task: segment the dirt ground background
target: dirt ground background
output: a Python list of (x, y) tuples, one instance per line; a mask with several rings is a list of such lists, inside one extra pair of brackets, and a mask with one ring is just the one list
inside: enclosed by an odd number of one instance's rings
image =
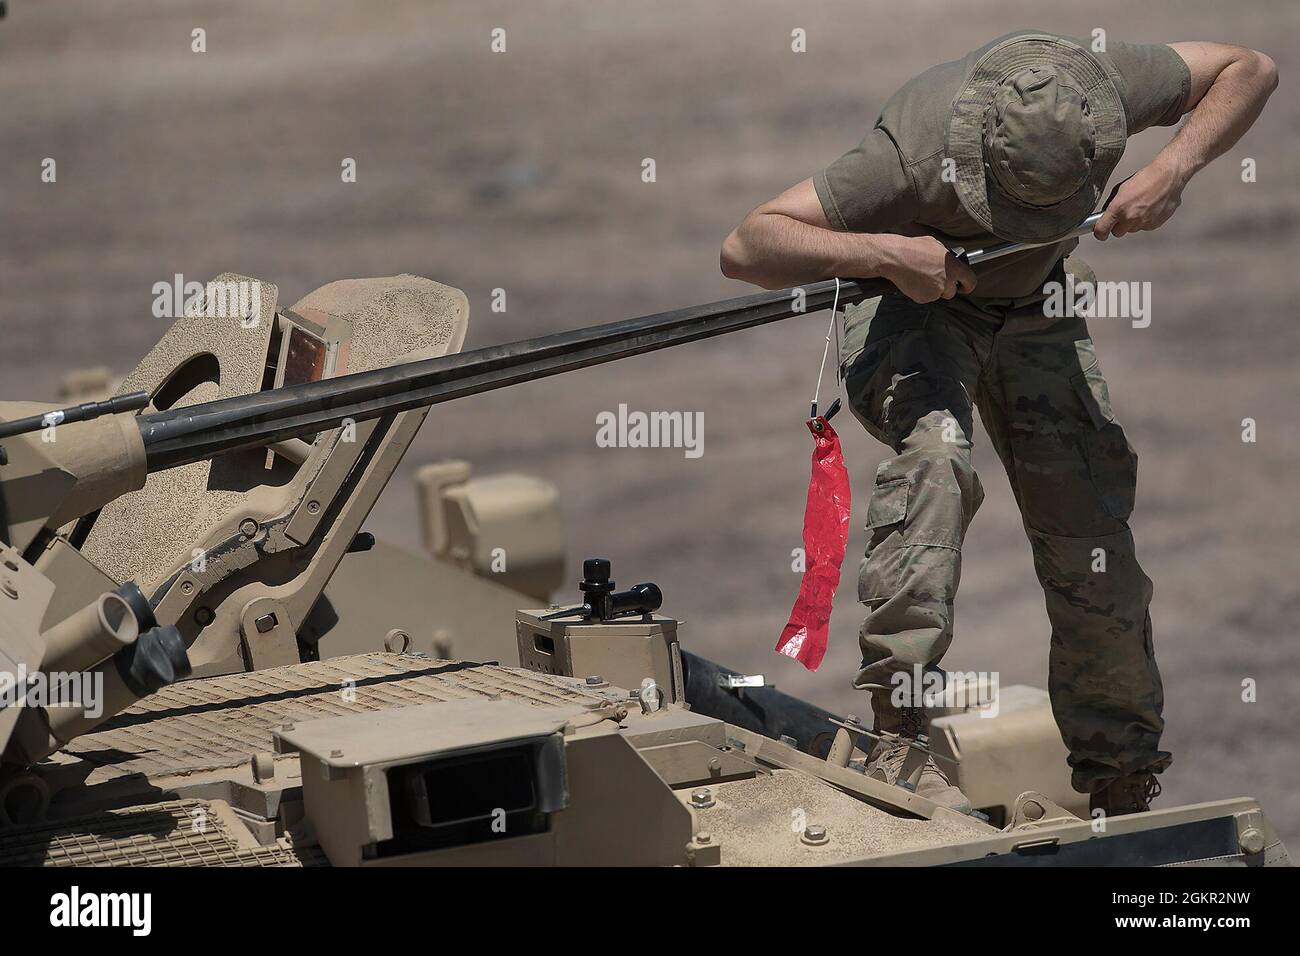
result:
[[(417, 273), (466, 289), (473, 311), (467, 348), (741, 294), (716, 268), (720, 239), (751, 207), (827, 163), (859, 139), (890, 92), (917, 71), (1021, 26), (1133, 41), (1228, 40), (1268, 51), (1279, 63), (1284, 84), (1248, 137), (1193, 182), (1165, 230), (1082, 249), (1102, 278), (1151, 280), (1155, 313), (1149, 329), (1104, 319), (1093, 330), (1119, 415), (1143, 458), (1135, 530), (1143, 562), (1156, 584), (1153, 615), (1167, 695), (1168, 745), (1176, 754), (1162, 805), (1248, 793), (1260, 798), (1295, 850), (1300, 847), (1296, 706), (1300, 691), (1296, 408), (1300, 339), (1293, 296), (1298, 219), (1296, 53), (1300, 6), (1290, 2), (1040, 3), (656, 2), (251, 3), (38, 4), (14, 0), (0, 30), (0, 322), (0, 396), (52, 400), (62, 371), (101, 362), (126, 372), (165, 328), (150, 312), (154, 282), (236, 271), (278, 283), (285, 304), (335, 278)], [(856, 667), (855, 575), (870, 477), (886, 453), (846, 417), (842, 425), (856, 495), (854, 529), (827, 661), (815, 676), (770, 652), (798, 586), (789, 558), (799, 539), (810, 442), (802, 423), (821, 351), (824, 315), (437, 407), (368, 527), (397, 542), (416, 547), (410, 472), (437, 457), (468, 457), (480, 474), (522, 468), (562, 488), (574, 582), (584, 555), (609, 555), (619, 581), (657, 580), (690, 648), (839, 711), (864, 708), (848, 681)], [(1044, 685), (1049, 630), (1028, 550), (1001, 468), (980, 433), (976, 453), (988, 498), (969, 535), (951, 669), (999, 670), (1002, 682)], [(595, 415), (622, 403), (639, 410), (705, 411), (705, 455), (688, 461), (679, 450), (596, 448)], [(1170, 130), (1138, 135), (1117, 175), (1127, 175), (1160, 149)], [(340, 183), (341, 158), (357, 159), (358, 183)], [(57, 184), (39, 182), (42, 158), (57, 158)], [(506, 28), (507, 53), (489, 52), (491, 28)], [(507, 289), (508, 312), (488, 311), (492, 288)], [(208, 53), (190, 52), (192, 28), (206, 28)], [(1255, 158), (1259, 182), (1241, 183), (1240, 161)], [(807, 30), (808, 53), (789, 51), (793, 28)], [(642, 158), (657, 160), (657, 183), (641, 182)], [(1242, 419), (1258, 421), (1258, 442), (1242, 443)], [(1258, 703), (1242, 703), (1244, 679), (1258, 681)]]

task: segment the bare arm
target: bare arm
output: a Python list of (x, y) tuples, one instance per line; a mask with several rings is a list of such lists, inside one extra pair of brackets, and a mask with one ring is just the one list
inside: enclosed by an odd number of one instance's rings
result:
[(772, 290), (833, 277), (869, 278), (885, 277), (918, 303), (953, 297), (958, 291), (969, 292), (975, 287), (974, 276), (969, 267), (955, 259), (939, 241), (930, 237), (906, 237), (898, 235), (840, 232), (833, 229), (824, 212), (811, 179), (807, 179), (752, 211), (723, 243), (720, 260), (722, 274)]
[(1194, 174), (1233, 146), (1255, 122), (1278, 82), (1276, 64), (1266, 55), (1246, 48), (1207, 42), (1181, 42), (1169, 44), (1187, 64), (1191, 75), (1190, 94), (1182, 112), (1191, 114), (1173, 140), (1145, 167), (1124, 184), (1093, 231), (1098, 239), (1157, 228), (1172, 216), (1180, 204), (1182, 191)]

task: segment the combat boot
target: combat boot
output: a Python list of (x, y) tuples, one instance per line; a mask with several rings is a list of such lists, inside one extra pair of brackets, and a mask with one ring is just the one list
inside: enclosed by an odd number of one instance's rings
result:
[(1102, 789), (1090, 795), (1090, 811), (1103, 810), (1106, 816), (1115, 816), (1149, 811), (1151, 801), (1161, 794), (1161, 786), (1155, 774), (1145, 771), (1141, 771), (1116, 778)]
[(866, 767), (867, 776), (897, 786), (903, 786), (940, 805), (961, 813), (971, 814), (974, 806), (959, 789), (951, 784), (932, 756), (909, 745), (916, 742), (928, 748), (924, 710), (920, 707), (895, 707), (889, 703), (887, 694), (877, 692), (872, 694), (875, 719), (874, 731), (881, 735), (870, 753)]

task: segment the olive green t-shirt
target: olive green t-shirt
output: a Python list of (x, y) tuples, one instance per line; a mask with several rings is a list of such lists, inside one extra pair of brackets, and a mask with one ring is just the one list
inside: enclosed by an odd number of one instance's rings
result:
[[(962, 207), (953, 184), (942, 177), (946, 130), (953, 102), (977, 61), (988, 49), (1009, 37), (1000, 37), (962, 58), (933, 67), (909, 81), (891, 97), (863, 141), (814, 177), (815, 188), (830, 224), (843, 231), (935, 236), (947, 244), (977, 248), (1001, 241), (986, 232)], [(1190, 73), (1184, 60), (1170, 47), (1159, 44), (1128, 44), (1111, 42), (1104, 53), (1092, 53), (1113, 79), (1125, 109), (1129, 136), (1151, 126), (1171, 126), (1179, 120), (1190, 91)], [(1057, 262), (1078, 245), (1075, 238), (999, 258), (975, 267), (978, 283), (975, 296), (965, 297), (964, 305), (980, 308), (1037, 293)], [(1091, 51), (1089, 41), (1071, 41)]]

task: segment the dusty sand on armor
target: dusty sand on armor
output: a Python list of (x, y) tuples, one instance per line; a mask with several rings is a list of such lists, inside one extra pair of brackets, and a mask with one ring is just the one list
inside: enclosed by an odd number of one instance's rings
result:
[[(1279, 1), (1227, 6), (1213, 0), (1160, 5), (980, 3), (978, 18), (958, 15), (969, 4), (916, 2), (882, 18), (860, 3), (709, 5), (675, 1), (629, 8), (600, 4), (402, 3), (371, 20), (367, 5), (288, 3), (49, 5), (15, 2), (0, 27), (3, 236), (0, 247), (4, 341), (0, 370), (5, 398), (52, 398), (62, 370), (104, 362), (123, 373), (153, 345), (164, 324), (150, 315), (153, 282), (236, 271), (277, 283), (285, 303), (335, 278), (416, 273), (465, 289), (472, 307), (467, 348), (741, 293), (715, 267), (720, 238), (752, 206), (828, 161), (859, 138), (887, 94), (916, 70), (1018, 26), (1138, 40), (1223, 39), (1263, 48), (1279, 61), (1284, 85), (1247, 139), (1192, 183), (1180, 212), (1163, 232), (1083, 248), (1102, 278), (1151, 280), (1156, 300), (1151, 328), (1098, 320), (1093, 329), (1118, 412), (1143, 458), (1135, 528), (1143, 561), (1155, 582), (1156, 643), (1167, 686), (1168, 745), (1176, 754), (1162, 805), (1248, 793), (1260, 798), (1294, 848), (1300, 841), (1295, 701), (1300, 695), (1296, 576), (1297, 326), (1292, 295), (1298, 219), (1294, 44), (1300, 7)], [(848, 685), (856, 652), (855, 559), (845, 574), (829, 658), (816, 676), (770, 653), (798, 584), (788, 565), (799, 534), (810, 438), (802, 426), (825, 328), (822, 316), (436, 408), (369, 527), (413, 546), (411, 470), (436, 456), (466, 456), (481, 473), (520, 467), (558, 482), (569, 519), (573, 580), (583, 555), (608, 554), (620, 583), (656, 579), (692, 648), (835, 709), (863, 707)], [(1004, 476), (981, 434), (976, 457), (989, 496), (970, 534), (951, 668), (999, 670), (1003, 682), (1044, 682), (1048, 639), (1042, 600)], [(597, 449), (594, 416), (623, 402), (633, 409), (705, 410), (705, 456), (693, 461), (674, 451)], [(845, 418), (846, 446), (860, 505), (882, 450)], [(1167, 130), (1137, 137), (1118, 174), (1126, 175), (1161, 146)], [(507, 27), (508, 54), (489, 53), (488, 30)], [(58, 185), (39, 183), (40, 161), (58, 159)], [(192, 27), (207, 28), (209, 53), (189, 52)], [(340, 184), (341, 158), (357, 158), (359, 182)], [(808, 30), (809, 53), (788, 52), (793, 27)], [(508, 289), (506, 314), (488, 311), (490, 289)], [(1259, 182), (1240, 183), (1241, 158), (1257, 159)], [(1243, 679), (1257, 679), (1259, 703), (1241, 703)], [(1244, 417), (1258, 421), (1258, 443), (1240, 441)], [(642, 158), (656, 158), (658, 182), (641, 182)], [(864, 545), (858, 513), (850, 555)]]

